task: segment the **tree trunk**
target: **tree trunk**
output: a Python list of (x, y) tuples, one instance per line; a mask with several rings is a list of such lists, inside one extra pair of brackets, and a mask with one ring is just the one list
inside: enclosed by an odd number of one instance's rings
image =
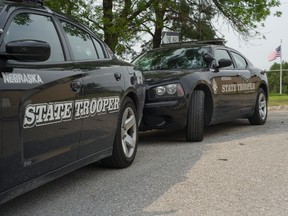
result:
[(161, 42), (162, 32), (163, 28), (159, 27), (156, 27), (155, 30), (153, 37), (153, 48), (157, 48), (160, 47)]
[(167, 8), (164, 5), (166, 4), (159, 4), (158, 0), (153, 3), (153, 7), (155, 12), (155, 19), (156, 17), (155, 24), (155, 29), (153, 37), (153, 48), (157, 48), (160, 47), (161, 42), (162, 32), (164, 25), (164, 18), (166, 11)]
[(119, 37), (117, 33), (113, 31), (114, 25), (113, 27), (114, 20), (112, 8), (113, 8), (113, 1), (111, 0), (104, 0), (103, 3), (103, 25), (104, 37), (104, 41), (110, 48), (114, 53), (118, 42), (118, 37)]

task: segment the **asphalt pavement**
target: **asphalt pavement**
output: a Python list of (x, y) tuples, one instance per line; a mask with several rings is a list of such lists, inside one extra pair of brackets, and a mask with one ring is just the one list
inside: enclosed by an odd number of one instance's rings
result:
[(141, 133), (139, 146), (136, 158), (132, 166), (126, 169), (117, 170), (105, 169), (98, 164), (85, 167), (8, 202), (0, 207), (0, 216), (80, 216), (115, 216), (146, 216), (165, 215), (169, 216), (226, 215), (259, 215), (288, 216), (288, 109), (270, 109), (268, 120), (264, 126), (250, 126), (247, 120), (239, 120), (205, 128), (204, 142), (192, 143), (185, 142), (184, 133), (180, 131), (157, 131)]

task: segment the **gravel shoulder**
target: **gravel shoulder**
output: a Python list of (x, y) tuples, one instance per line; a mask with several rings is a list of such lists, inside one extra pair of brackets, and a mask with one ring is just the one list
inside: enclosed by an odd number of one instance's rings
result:
[(282, 106), (272, 106), (268, 107), (268, 110), (271, 111), (277, 111), (284, 110), (288, 110), (288, 105), (284, 105)]

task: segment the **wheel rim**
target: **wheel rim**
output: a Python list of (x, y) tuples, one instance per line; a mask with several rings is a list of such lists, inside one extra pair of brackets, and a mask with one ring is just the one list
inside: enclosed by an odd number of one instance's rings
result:
[(267, 104), (265, 95), (262, 92), (259, 96), (259, 102), (258, 100), (259, 108), (259, 114), (261, 119), (264, 120), (266, 118), (267, 112)]
[(128, 158), (132, 157), (135, 150), (136, 143), (137, 139), (137, 124), (134, 112), (132, 108), (131, 107), (127, 107), (124, 112), (123, 114), (121, 128), (121, 134), (122, 146), (125, 156)]

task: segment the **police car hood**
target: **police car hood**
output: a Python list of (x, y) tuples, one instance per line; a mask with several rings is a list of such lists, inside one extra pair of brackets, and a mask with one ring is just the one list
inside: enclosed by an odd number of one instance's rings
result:
[(183, 77), (196, 72), (199, 72), (199, 68), (198, 70), (159, 70), (147, 71), (143, 71), (144, 76), (147, 84), (153, 84), (157, 83), (162, 82), (176, 81), (181, 79)]

